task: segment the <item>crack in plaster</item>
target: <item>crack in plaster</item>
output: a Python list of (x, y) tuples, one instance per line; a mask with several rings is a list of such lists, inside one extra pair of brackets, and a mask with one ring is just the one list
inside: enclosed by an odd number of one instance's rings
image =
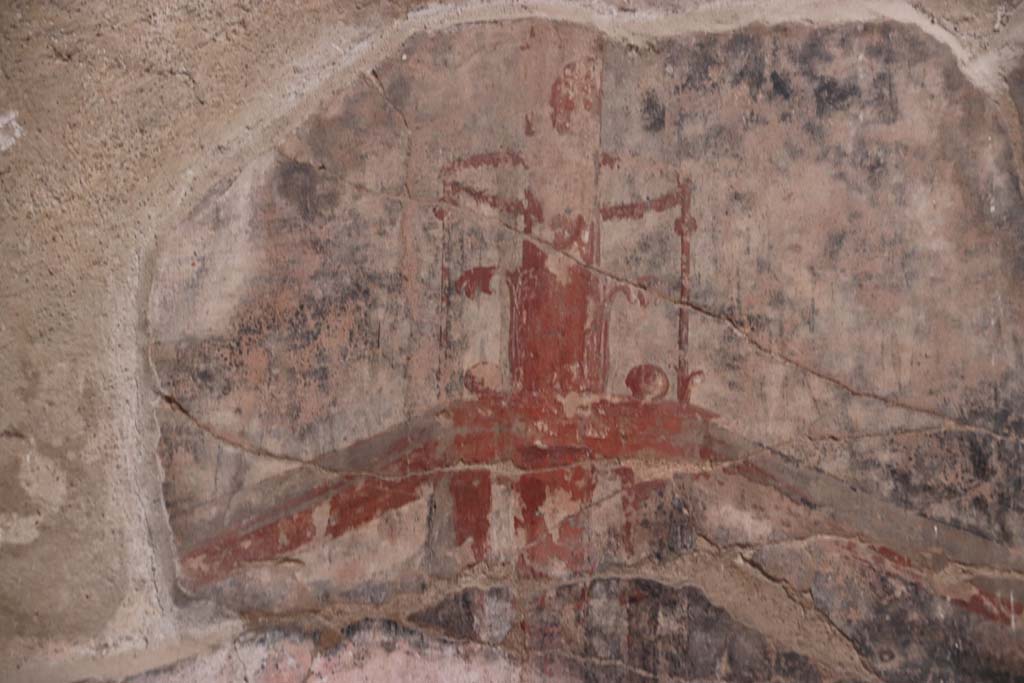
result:
[[(928, 415), (946, 422), (947, 426), (930, 430), (905, 430), (891, 434), (906, 434), (953, 430), (981, 432), (995, 438), (1019, 441), (1019, 438), (1005, 435), (972, 424), (960, 422), (941, 412), (902, 403), (897, 399), (852, 387), (839, 379), (805, 366), (797, 360), (786, 356), (753, 337), (746, 328), (724, 313), (715, 311), (691, 301), (677, 301), (660, 293), (609, 272), (577, 261), (582, 266), (602, 276), (643, 291), (674, 305), (685, 307), (730, 326), (735, 334), (739, 335), (762, 353), (799, 369), (854, 396), (879, 401), (892, 407)], [(253, 454), (285, 461), (300, 466), (313, 467), (333, 476), (339, 474), (361, 474), (365, 476), (380, 476), (367, 473), (339, 471), (309, 462), (236, 443), (220, 434), (194, 417), (172, 396), (160, 394), (166, 402), (186, 416), (198, 427), (217, 439)], [(573, 257), (534, 237), (524, 235), (521, 231), (502, 223), (502, 227), (516, 233), (524, 239), (528, 239), (561, 256)], [(383, 97), (399, 114), (408, 129), (404, 114), (387, 99), (376, 73), (372, 72)], [(843, 435), (843, 439), (864, 438), (887, 435), (863, 434), (859, 435)], [(810, 440), (839, 440), (835, 435), (824, 435)], [(412, 196), (406, 179), (405, 188), (407, 200), (416, 201)], [(852, 646), (852, 642), (832, 623), (838, 634)], [(744, 562), (759, 570), (765, 579), (779, 583), (748, 562)], [(445, 468), (437, 471), (446, 471), (453, 468)], [(558, 586), (562, 582), (552, 582)], [(307, 678), (313, 674), (311, 669)]]
[[(876, 436), (896, 436), (933, 432), (967, 432), (1024, 445), (1024, 436), (1001, 432), (957, 418), (942, 411), (908, 402), (867, 389), (855, 387), (843, 380), (805, 364), (797, 359), (783, 353), (756, 338), (749, 329), (730, 316), (689, 299), (683, 300), (672, 297), (658, 290), (584, 261), (570, 253), (560, 250), (551, 243), (505, 222), (500, 216), (487, 214), (445, 198), (416, 197), (410, 194), (407, 177), (405, 181), (406, 196), (396, 195), (371, 189), (362, 184), (344, 180), (340, 182), (355, 190), (395, 201), (408, 201), (424, 206), (443, 204), (472, 216), (486, 224), (494, 225), (536, 245), (548, 255), (565, 258), (592, 273), (648, 295), (666, 304), (683, 308), (728, 326), (733, 332), (760, 353), (782, 364), (790, 366), (854, 397), (881, 403), (889, 407), (941, 421), (943, 425), (930, 428), (895, 430), (890, 433), (871, 433), (843, 435), (836, 439), (832, 435), (806, 436), (810, 441), (870, 438)], [(778, 445), (787, 445), (789, 441)]]
[(559, 256), (569, 259), (579, 266), (597, 275), (651, 295), (665, 303), (684, 308), (727, 325), (739, 336), (761, 353), (781, 363), (795, 368), (841, 390), (854, 397), (876, 401), (891, 407), (941, 420), (946, 424), (948, 431), (967, 431), (1017, 443), (1024, 443), (1024, 439), (1015, 435), (1003, 434), (987, 428), (957, 419), (943, 412), (909, 403), (868, 390), (855, 388), (847, 383), (824, 372), (808, 366), (799, 361), (776, 350), (757, 339), (746, 328), (727, 315), (690, 300), (681, 300), (670, 297), (661, 292), (584, 261), (574, 255), (558, 249), (552, 244), (533, 235), (526, 233), (494, 216), (489, 216), (450, 201), (442, 199), (438, 201), (466, 211), (480, 219), (493, 223), (510, 232), (543, 248), (546, 254)]
[(410, 167), (412, 159), (413, 141), (413, 131), (410, 126), (403, 110), (393, 103), (386, 91), (375, 69), (370, 69), (368, 78), (364, 73), (364, 79), (369, 81), (380, 95), (387, 107), (394, 111), (399, 117), (406, 131), (407, 142), (406, 143), (406, 156), (405, 175), (403, 181), (403, 185), (407, 199), (412, 200), (412, 193), (409, 185)]
[(791, 600), (805, 610), (809, 608), (818, 614), (824, 621), (831, 635), (846, 643), (863, 669), (862, 674), (866, 674), (877, 683), (881, 683), (882, 680), (860, 652), (853, 640), (835, 623), (831, 617), (816, 604), (810, 590), (800, 592), (789, 582), (783, 579), (778, 579), (767, 572), (750, 558), (741, 554), (740, 559), (743, 565), (758, 575), (764, 580), (776, 584), (789, 596)]

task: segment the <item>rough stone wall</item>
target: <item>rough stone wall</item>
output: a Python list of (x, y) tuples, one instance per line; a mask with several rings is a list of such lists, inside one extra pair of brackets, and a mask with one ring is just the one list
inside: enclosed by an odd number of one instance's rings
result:
[(0, 674), (3, 680), (615, 680), (1016, 680), (1024, 676), (1022, 645), (1021, 261), (1024, 14), (1011, 3), (651, 3), (247, 3), (9, 4), (0, 9), (0, 235), (6, 260), (0, 286)]

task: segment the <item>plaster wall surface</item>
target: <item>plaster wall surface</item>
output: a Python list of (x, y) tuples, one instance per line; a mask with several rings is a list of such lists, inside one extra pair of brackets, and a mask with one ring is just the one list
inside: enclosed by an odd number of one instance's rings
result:
[[(1021, 515), (1020, 372), (1022, 14), (1013, 3), (650, 2), (610, 3), (7, 3), (0, 11), (0, 375), (0, 671), (2, 680), (279, 680), (425, 677), (439, 680), (572, 679), (927, 680), (928, 674), (994, 681), (1020, 676)], [(542, 466), (493, 456), (463, 472), (469, 453), (429, 467), (442, 474), (337, 539), (342, 557), (378, 554), (381, 537), (398, 548), (368, 581), (362, 564), (325, 580), (341, 593), (324, 602), (308, 589), (340, 566), (317, 540), (303, 557), (271, 549), (253, 573), (232, 559), (215, 575), (193, 570), (187, 554), (263, 505), (367, 469), (351, 446), (452, 400), (494, 412), (487, 396), (512, 394), (525, 384), (564, 412), (531, 417), (546, 430), (605, 399), (611, 426), (629, 422), (613, 411), (666, 390), (684, 407), (652, 432), (695, 435), (693, 462), (668, 464), (576, 438), (616, 466), (586, 471), (589, 498)], [(245, 395), (253, 379), (210, 366), (202, 348), (246, 332), (224, 328), (238, 308), (294, 313), (298, 302), (273, 298), (310, 269), (315, 230), (341, 225), (355, 231), (334, 247), (336, 279), (355, 263), (361, 223), (397, 228), (368, 262), (378, 284), (405, 273), (371, 305), (402, 362), (368, 360), (362, 380), (330, 373), (322, 386), (269, 385), (270, 397)], [(608, 319), (609, 356), (595, 376), (516, 361), (508, 340), (516, 318), (511, 285), (533, 247), (544, 253), (559, 284), (575, 277), (621, 293)], [(455, 290), (457, 314), (396, 313), (387, 302)], [(452, 282), (417, 281), (396, 253), (432, 258), (449, 260)], [(243, 500), (242, 517), (189, 518), (174, 503)], [(316, 345), (247, 329), (256, 347), (315, 357)], [(600, 263), (572, 228), (576, 215), (605, 224)], [(529, 487), (551, 493), (543, 524), (521, 512)], [(681, 274), (675, 218), (694, 219), (687, 271)], [(275, 223), (300, 225), (297, 242), (276, 242), (251, 228)], [(177, 469), (167, 447), (176, 444), (208, 458)], [(483, 483), (491, 499), (464, 520), (458, 510)], [(502, 50), (533, 40), (539, 57), (517, 61)], [(475, 237), (457, 250), (435, 241), (452, 230)], [(450, 320), (447, 343), (415, 332)], [(219, 469), (232, 469), (227, 489), (203, 492)], [(687, 633), (710, 645), (677, 660)], [(685, 368), (677, 335), (681, 310), (688, 311)], [(205, 259), (207, 272), (189, 286), (186, 269)], [(643, 346), (627, 342), (636, 328), (652, 331)], [(446, 416), (431, 433), (455, 439)], [(544, 222), (523, 202), (535, 192)], [(567, 520), (548, 547), (540, 536)], [(396, 501), (387, 485), (369, 498)], [(502, 428), (475, 415), (483, 433)], [(325, 318), (352, 320), (345, 306)]]

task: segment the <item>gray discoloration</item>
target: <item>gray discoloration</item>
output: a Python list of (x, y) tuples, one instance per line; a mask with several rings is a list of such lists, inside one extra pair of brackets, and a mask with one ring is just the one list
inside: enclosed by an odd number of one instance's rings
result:
[(564, 586), (548, 591), (526, 608), (525, 627), (528, 648), (541, 660), (541, 667), (567, 668), (572, 678), (603, 681), (604, 667), (621, 668), (638, 680), (684, 679), (692, 680), (813, 682), (828, 679), (813, 663), (796, 653), (778, 649), (764, 636), (734, 621), (728, 613), (709, 602), (700, 590), (691, 586), (673, 588), (651, 580), (596, 580), (588, 584)]
[[(1019, 408), (1015, 330), (1020, 322), (1016, 225), (1024, 209), (996, 108), (960, 75), (950, 52), (913, 28), (877, 22), (824, 28), (790, 25), (661, 38), (640, 46), (580, 26), (528, 20), (417, 35), (344, 94), (325, 100), (305, 123), (186, 220), (182, 230), (200, 249), (169, 248), (154, 281), (152, 357), (168, 407), (159, 414), (168, 512), (177, 539), (183, 589), (250, 613), (401, 606), (414, 624), (454, 639), (542, 652), (527, 668), (546, 676), (828, 681), (867, 672), (922, 682), (935, 673), (982, 677), (1015, 670), (1003, 655), (1015, 637), (999, 631), (999, 646), (927, 664), (962, 631), (993, 629), (982, 606), (999, 572), (1019, 572)], [(757, 551), (821, 535), (857, 539), (857, 553), (883, 562), (855, 577), (919, 596), (899, 614), (912, 633), (945, 628), (944, 636), (892, 664), (890, 630), (873, 637), (872, 608), (847, 624), (835, 586), (812, 585), (813, 606), (836, 629), (792, 650), (737, 622), (694, 589), (673, 589), (643, 578), (645, 569), (740, 547), (769, 574)], [(515, 591), (526, 578), (570, 579), (608, 570), (639, 572), (629, 581), (565, 584), (530, 608)], [(421, 585), (483, 575), (497, 587), (462, 591), (428, 602), (411, 598)], [(976, 561), (988, 569), (952, 577), (947, 567)], [(841, 560), (839, 546), (822, 545), (821, 567)], [(844, 641), (844, 659), (807, 658)], [(214, 307), (223, 315), (198, 327), (192, 313)], [(937, 623), (930, 614), (944, 599), (956, 614)], [(571, 631), (551, 632), (580, 600)], [(660, 420), (695, 406), (686, 426)], [(666, 459), (660, 477), (643, 458)], [(932, 525), (934, 539), (907, 538)], [(231, 230), (240, 246), (217, 239)], [(991, 391), (995, 406), (973, 398)]]
[[(887, 562), (883, 555), (876, 556), (879, 570), (861, 558), (843, 563), (845, 552), (834, 541), (824, 540), (799, 544), (766, 548), (755, 555), (755, 561), (769, 573), (808, 593), (815, 608), (821, 610), (852, 643), (874, 674), (884, 681), (926, 680), (937, 677), (951, 677), (966, 681), (1014, 681), (1021, 672), (1020, 651), (1013, 632), (976, 615), (989, 613), (987, 598), (971, 598), (972, 610), (952, 609), (961, 599), (939, 600), (918, 585), (886, 570), (900, 563)], [(828, 571), (817, 558), (822, 553), (837, 555)]]
[[(594, 206), (604, 189), (615, 202), (660, 197), (680, 169), (693, 192), (688, 372), (690, 397), (733, 433), (779, 449), (788, 467), (735, 469), (752, 444), (726, 451), (688, 431), (673, 464), (635, 462), (623, 448), (614, 463), (578, 470), (597, 485), (579, 501), (548, 480), (540, 513), (555, 542), (534, 539), (533, 571), (559, 569), (558, 553), (583, 562), (554, 583), (589, 582), (592, 570), (678, 587), (684, 576), (741, 623), (771, 638), (779, 680), (935, 679), (1013, 679), (1019, 643), (1006, 641), (1020, 603), (1020, 413), (1021, 150), (1020, 9), (998, 0), (922, 0), (918, 2), (786, 2), (446, 3), (415, 13), (421, 3), (268, 2), (218, 6), (200, 1), (82, 12), (65, 2), (11, 5), (0, 12), (0, 109), (19, 113), (0, 122), (1, 307), (0, 488), (0, 679), (18, 681), (112, 680), (195, 654), (198, 658), (151, 675), (180, 680), (303, 680), (315, 651), (350, 658), (322, 676), (393, 678), (651, 680), (648, 670), (591, 655), (523, 664), (514, 626), (501, 649), (422, 637), (395, 625), (367, 624), (334, 634), (230, 638), (241, 625), (222, 605), (249, 603), (258, 622), (299, 594), (315, 612), (292, 614), (303, 625), (355, 623), (372, 613), (405, 619), (469, 584), (517, 593), (524, 518), (513, 463), (486, 464), (492, 486), (486, 542), (469, 511), (483, 499), (479, 475), (453, 467), (407, 503), (346, 534), (332, 561), (288, 554), (235, 578), (219, 602), (190, 600), (175, 585), (175, 560), (210, 533), (258, 525), (269, 510), (337, 481), (337, 468), (380, 474), (380, 452), (414, 433), (455, 444), (448, 414), (431, 417), (430, 406), (508, 388), (509, 279), (524, 251), (521, 220), (483, 206), (438, 220), (432, 203), (444, 190), (436, 167), (489, 145), (527, 151), (532, 172), (509, 166), (447, 176), (513, 198), (527, 186), (542, 187), (545, 218)], [(679, 395), (683, 374), (672, 372), (679, 327), (678, 239), (666, 212), (608, 223), (598, 282), (621, 289), (609, 313), (608, 395), (617, 401)], [(810, 570), (825, 568), (856, 591), (812, 583), (772, 581), (734, 556), (802, 535), (833, 535), (889, 548), (849, 558), (837, 547), (815, 547)], [(551, 79), (597, 44), (607, 49), (573, 74), (600, 74), (602, 103), (573, 109), (565, 146), (549, 135)], [(522, 45), (499, 20), (530, 17), (570, 20)], [(586, 194), (594, 150), (633, 155)], [(396, 232), (408, 239), (419, 262), (395, 266)], [(594, 651), (613, 653), (614, 630), (590, 630)], [(759, 648), (738, 644), (750, 672), (763, 677)], [(543, 47), (552, 59), (529, 65), (537, 89), (517, 70)], [(549, 232), (547, 220), (534, 237), (555, 243), (571, 222)], [(565, 407), (588, 416), (590, 397), (572, 395)], [(331, 512), (315, 507), (310, 528), (326, 529)], [(446, 316), (431, 295), (456, 291)], [(842, 574), (869, 556), (867, 575)], [(437, 157), (453, 137), (466, 147)], [(665, 47), (686, 57), (667, 65)], [(535, 461), (567, 454), (539, 449)], [(901, 632), (916, 641), (897, 653)]]

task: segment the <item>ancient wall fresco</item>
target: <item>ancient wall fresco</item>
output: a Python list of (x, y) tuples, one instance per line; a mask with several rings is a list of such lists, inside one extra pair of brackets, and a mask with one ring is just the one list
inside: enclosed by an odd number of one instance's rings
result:
[[(258, 646), (149, 675), (143, 680), (187, 680), (205, 666), (210, 680), (233, 680), (238, 667), (255, 666), (252, 680), (346, 680), (357, 668), (378, 681), (417, 676), (417, 657), (449, 662), (428, 674), (469, 680), (1012, 681), (1024, 676), (1024, 535), (1021, 343), (1024, 204), (996, 107), (964, 79), (951, 53), (915, 29), (887, 23), (818, 28), (797, 25), (631, 42), (567, 23), (525, 21), (481, 24), (416, 36), (206, 199), (161, 244), (149, 310), (150, 356), (160, 384), (160, 454), (183, 599), (211, 599), (269, 629)], [(359, 642), (391, 644), (360, 661)]]

